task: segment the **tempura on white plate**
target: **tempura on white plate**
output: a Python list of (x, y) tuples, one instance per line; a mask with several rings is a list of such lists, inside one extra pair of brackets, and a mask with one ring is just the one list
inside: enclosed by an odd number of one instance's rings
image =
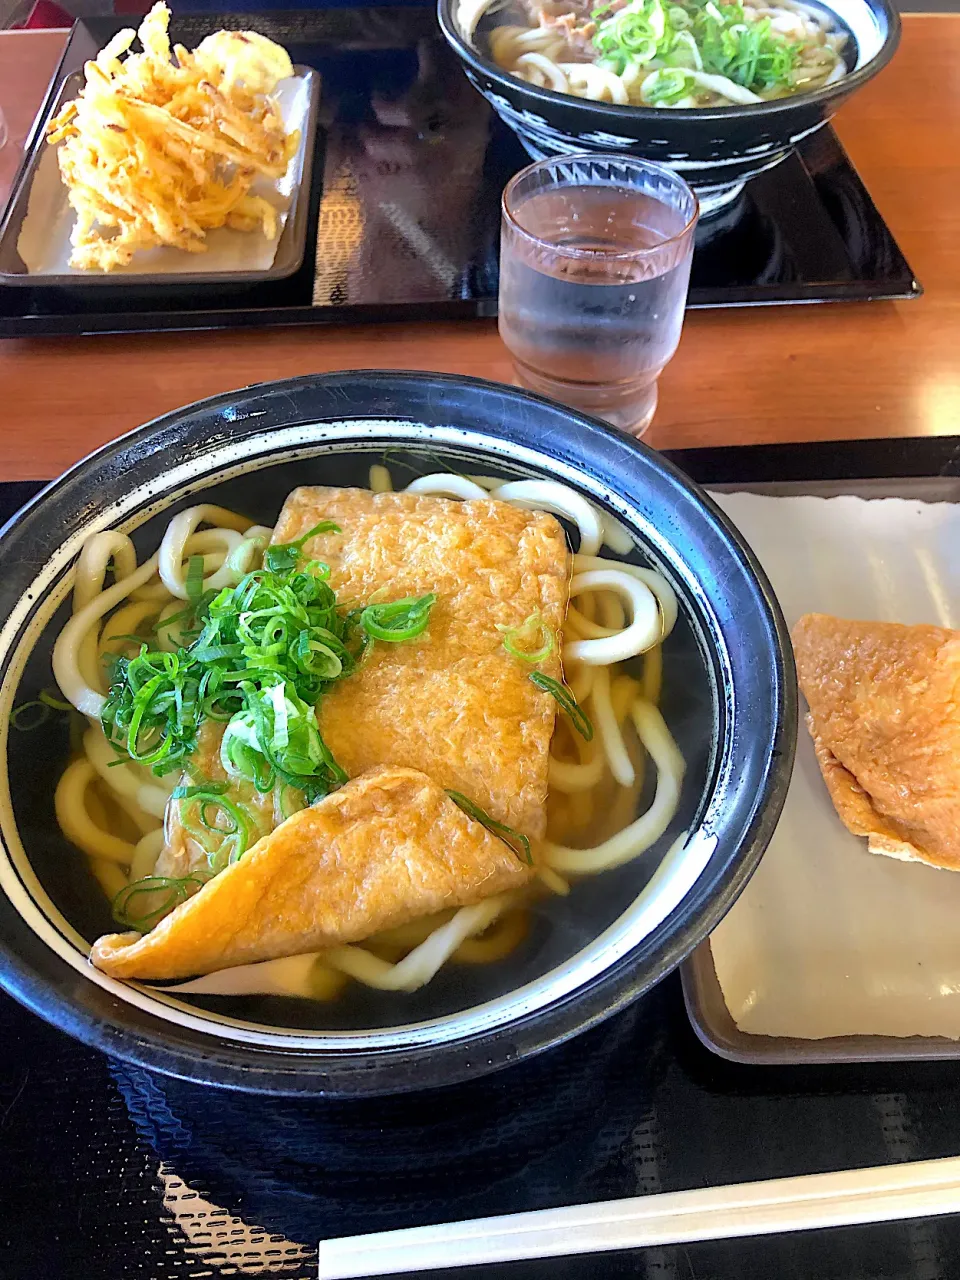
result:
[[(281, 81), (294, 74), (287, 51), (256, 32), (217, 32), (205, 38), (192, 53), (179, 44), (172, 50), (168, 33), (170, 11), (161, 0), (145, 17), (138, 31), (123, 29), (85, 67), (85, 83), (77, 99), (67, 103), (47, 127), (47, 142), (58, 146), (58, 164), (75, 215), (70, 265), (87, 271), (107, 271), (129, 264), (138, 250), (166, 245), (193, 254), (205, 252), (207, 231), (223, 226), (276, 238), (278, 224), (275, 204), (252, 189), (258, 178), (282, 178), (299, 144), (299, 132), (286, 130), (274, 93)], [(143, 52), (128, 52), (138, 35)]]

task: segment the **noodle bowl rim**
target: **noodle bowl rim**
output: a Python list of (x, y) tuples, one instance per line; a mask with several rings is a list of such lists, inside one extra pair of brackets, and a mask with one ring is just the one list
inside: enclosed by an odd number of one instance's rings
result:
[[(92, 968), (87, 959), (89, 945), (55, 908), (31, 866), (16, 823), (7, 768), (0, 777), (0, 887), (31, 932), (74, 970), (115, 997), (168, 1024), (263, 1049), (330, 1051), (410, 1049), (451, 1044), (503, 1029), (528, 1016), (547, 1010), (604, 976), (660, 926), (694, 888), (716, 848), (717, 837), (696, 829), (682, 850), (671, 846), (642, 892), (591, 942), (539, 977), (467, 1009), (418, 1022), (358, 1031), (323, 1030), (311, 1032), (236, 1019), (198, 1009), (144, 984), (119, 982)], [(10, 711), (26, 661), (71, 587), (73, 566), (83, 541), (96, 531), (117, 528), (129, 535), (163, 510), (231, 479), (283, 463), (351, 451), (382, 454), (388, 447), (461, 449), (475, 464), (482, 456), (535, 478), (545, 477), (566, 482), (625, 524), (638, 546), (654, 560), (684, 601), (696, 600), (702, 613), (713, 614), (699, 584), (641, 507), (629, 504), (589, 471), (516, 442), (485, 434), (481, 429), (433, 426), (398, 417), (309, 423), (270, 429), (224, 443), (202, 455), (202, 474), (195, 458), (163, 473), (161, 494), (156, 480), (144, 482), (93, 515), (83, 528), (53, 552), (0, 629), (0, 661), (6, 660), (0, 699), (0, 751), (7, 762)], [(707, 782), (696, 808), (698, 824), (709, 814), (713, 798), (731, 785), (732, 735), (719, 739), (717, 711), (729, 721), (730, 657), (716, 626), (711, 660), (705, 660), (714, 708)], [(702, 651), (705, 643), (700, 617), (687, 611)], [(723, 693), (717, 683), (717, 665), (723, 668)]]
[[(587, 99), (532, 84), (504, 70), (489, 56), (461, 34), (456, 19), (457, 0), (438, 0), (438, 17), (444, 36), (462, 58), (478, 73), (488, 75), (507, 89), (518, 88), (548, 105), (566, 106), (576, 111), (578, 105), (590, 112), (624, 123), (634, 120), (649, 125), (666, 118), (695, 123), (739, 118), (747, 114), (762, 117), (790, 111), (809, 104), (826, 105), (833, 99), (847, 97), (881, 71), (890, 62), (900, 43), (902, 27), (899, 11), (887, 0), (873, 0), (886, 22), (886, 33), (877, 23), (874, 5), (864, 0), (837, 0), (846, 9), (855, 10), (869, 19), (876, 46), (869, 56), (862, 58), (863, 42), (852, 24), (834, 4), (819, 0), (820, 5), (841, 21), (856, 43), (858, 59), (853, 69), (840, 81), (788, 97), (743, 105), (677, 108), (614, 104)], [(827, 115), (815, 127), (828, 123)], [(792, 145), (793, 139), (783, 145)]]

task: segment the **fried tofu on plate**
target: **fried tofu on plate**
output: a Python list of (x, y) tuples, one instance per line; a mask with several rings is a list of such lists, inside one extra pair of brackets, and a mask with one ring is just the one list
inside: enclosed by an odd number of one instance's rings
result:
[(960, 868), (960, 632), (928, 625), (852, 621), (821, 614), (807, 614), (798, 621), (792, 633), (800, 686), (810, 707), (807, 722), (827, 789), (842, 821), (853, 834), (865, 836), (871, 852), (951, 870)]

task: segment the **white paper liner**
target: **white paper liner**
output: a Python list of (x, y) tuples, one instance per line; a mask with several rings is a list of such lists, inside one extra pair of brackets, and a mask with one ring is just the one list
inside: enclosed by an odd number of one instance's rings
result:
[[(763, 861), (738, 902), (710, 938), (713, 959), (725, 1001), (736, 1026), (748, 1034), (811, 1039), (860, 1035), (960, 1037), (960, 874), (867, 853), (865, 840), (849, 834), (838, 818), (823, 783), (803, 717), (806, 710), (802, 698), (797, 760), (783, 816)], [(748, 494), (714, 495), (753, 548), (771, 580), (790, 627), (805, 612), (831, 613), (841, 617), (958, 627), (960, 620), (960, 508), (952, 504), (886, 499), (792, 497), (772, 498)]]
[(225, 227), (209, 231), (204, 239), (208, 250), (198, 254), (167, 247), (139, 250), (130, 265), (118, 267), (107, 273), (83, 271), (69, 266), (71, 251), (70, 236), (75, 224), (75, 213), (69, 205), (67, 189), (61, 180), (55, 146), (46, 146), (36, 169), (17, 243), (18, 252), (30, 275), (68, 275), (87, 280), (92, 276), (114, 278), (151, 274), (212, 273), (266, 271), (273, 265), (279, 241), (301, 179), (310, 102), (309, 80), (293, 76), (280, 82), (275, 93), (287, 131), (300, 129), (301, 143), (281, 180), (257, 179), (250, 192), (270, 199), (279, 209), (276, 239), (268, 240), (259, 229), (248, 233)]

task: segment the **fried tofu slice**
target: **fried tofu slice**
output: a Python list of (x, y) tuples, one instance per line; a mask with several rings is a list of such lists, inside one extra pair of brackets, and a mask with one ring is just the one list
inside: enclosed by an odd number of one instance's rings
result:
[(359, 777), (311, 807), (292, 816), (143, 936), (134, 932), (104, 936), (95, 943), (90, 958), (97, 969), (121, 979), (182, 979), (241, 964), (310, 952), (365, 939), (375, 933), (448, 908), (469, 905), (524, 884), (532, 873), (509, 846), (468, 816), (425, 773), (403, 768), (382, 768)]
[[(252, 783), (244, 779), (228, 778), (220, 759), (220, 749), (225, 726), (222, 722), (209, 720), (201, 725), (197, 747), (190, 762), (193, 773), (183, 773), (178, 782), (184, 786), (192, 785), (194, 773), (214, 783), (228, 783), (228, 798), (244, 808), (257, 839), (268, 834), (284, 820), (280, 785), (265, 793), (260, 793)], [(179, 878), (210, 869), (208, 851), (196, 838), (184, 820), (184, 808), (188, 801), (171, 799), (167, 803), (164, 824), (164, 843), (152, 874), (163, 877)], [(207, 834), (215, 839), (217, 834), (212, 828)]]
[[(535, 839), (545, 832), (549, 747), (555, 724), (556, 703), (528, 679), (532, 668), (505, 652), (498, 626), (517, 627), (538, 610), (546, 626), (559, 636), (567, 604), (571, 565), (564, 532), (554, 517), (492, 500), (460, 501), (403, 493), (374, 493), (364, 490), (314, 487), (297, 489), (288, 498), (275, 529), (274, 543), (293, 542), (323, 519), (336, 521), (343, 533), (319, 535), (305, 544), (306, 553), (331, 565), (330, 583), (341, 601), (362, 603), (437, 593), (427, 631), (417, 639), (398, 644), (376, 642), (359, 672), (334, 686), (320, 707), (320, 730), (338, 762), (353, 777), (381, 764), (421, 769), (442, 787), (460, 791), (493, 817)], [(562, 678), (557, 647), (539, 668), (556, 679)]]
[(811, 613), (801, 618), (792, 632), (799, 682), (811, 710), (807, 722), (825, 782), (840, 818), (853, 834), (866, 836), (870, 852), (960, 871), (960, 632), (932, 626), (852, 621)]

